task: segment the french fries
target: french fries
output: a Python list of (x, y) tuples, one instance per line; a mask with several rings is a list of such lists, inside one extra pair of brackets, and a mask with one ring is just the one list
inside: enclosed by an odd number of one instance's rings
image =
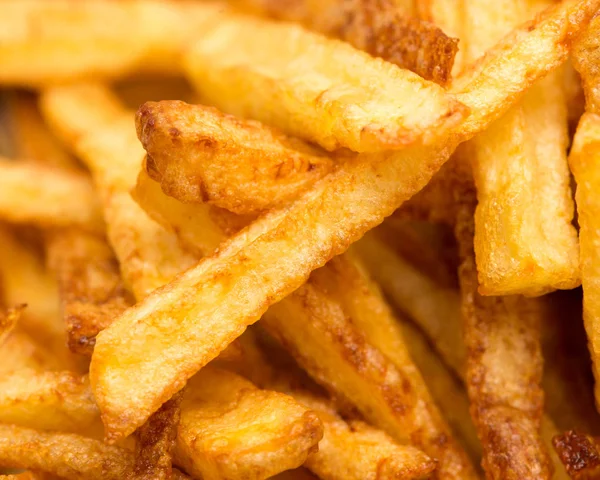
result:
[(24, 427), (84, 434), (92, 434), (101, 432), (98, 409), (93, 401), (87, 378), (70, 372), (36, 372), (30, 369), (22, 369), (8, 375), (4, 375), (0, 383), (0, 422)]
[[(98, 336), (90, 372), (90, 379), (110, 437), (115, 439), (130, 433), (141, 424), (190, 377), (219, 353), (250, 324), (256, 321), (269, 306), (300, 286), (310, 272), (320, 266), (390, 214), (405, 200), (421, 188), (452, 151), (454, 144), (448, 139), (441, 148), (416, 147), (374, 158), (359, 157), (346, 163), (287, 208), (270, 212), (226, 243), (216, 255), (206, 259), (127, 311)], [(560, 4), (547, 15), (513, 34), (472, 72), (468, 73), (469, 81), (460, 97), (477, 107), (462, 127), (470, 134), (482, 129), (510, 106), (524, 90), (564, 59), (568, 51), (563, 39), (583, 28), (597, 7), (596, 1), (582, 0)], [(500, 76), (510, 80), (510, 85), (501, 85), (495, 79), (486, 84), (490, 71), (507, 73)], [(162, 337), (161, 331), (169, 331), (183, 341), (174, 344)], [(136, 389), (135, 408), (127, 395), (132, 387)], [(56, 115), (64, 106), (50, 108), (45, 109)], [(129, 338), (145, 338), (148, 342), (134, 343)], [(282, 247), (288, 250), (285, 258), (278, 254)], [(581, 21), (573, 24), (574, 15)]]
[(117, 79), (142, 71), (167, 74), (179, 71), (179, 60), (183, 47), (197, 28), (201, 27), (205, 21), (210, 21), (221, 8), (210, 3), (196, 5), (185, 2), (165, 2), (150, 0), (128, 0), (117, 2), (96, 0), (81, 2), (74, 0), (60, 0), (49, 3), (42, 0), (7, 1), (3, 6), (0, 29), (3, 33), (0, 60), (4, 67), (0, 76), (0, 83), (11, 85), (24, 85), (36, 87), (75, 80), (106, 79)]
[(420, 21), (413, 16), (412, 5), (402, 5), (396, 0), (330, 0), (324, 3), (311, 0), (297, 0), (284, 4), (269, 0), (232, 0), (231, 4), (258, 13), (279, 19), (299, 22), (308, 28), (327, 35), (344, 40), (359, 49), (414, 72), (425, 79), (434, 81), (442, 85), (449, 81), (454, 58), (458, 50), (456, 39), (450, 38), (439, 28), (432, 23)]
[(165, 193), (184, 202), (199, 203), (206, 202), (239, 214), (255, 213), (290, 202), (318, 180), (333, 170), (334, 161), (321, 151), (307, 144), (254, 121), (246, 121), (224, 114), (213, 108), (174, 102), (145, 103), (136, 114), (137, 132), (143, 147), (148, 153), (145, 164), (148, 174), (159, 183)]
[(588, 338), (589, 349), (592, 357), (594, 374), (596, 381), (595, 394), (597, 409), (600, 402), (600, 309), (598, 293), (598, 282), (600, 275), (597, 264), (596, 244), (598, 237), (596, 216), (600, 210), (600, 204), (595, 198), (595, 192), (600, 181), (600, 171), (596, 165), (600, 156), (600, 77), (596, 64), (600, 55), (597, 36), (600, 29), (600, 22), (597, 16), (591, 23), (588, 31), (579, 38), (574, 46), (573, 59), (574, 67), (581, 73), (586, 100), (586, 111), (579, 121), (569, 156), (569, 164), (577, 185), (576, 194), (578, 220), (580, 227), (581, 262), (582, 282), (584, 293), (583, 306), (585, 327)]
[(213, 479), (231, 479), (240, 478), (240, 472), (246, 472), (242, 478), (255, 479), (264, 479), (282, 471), (300, 466), (323, 435), (322, 425), (315, 413), (284, 395), (259, 389), (246, 380), (232, 373), (212, 367), (203, 368), (188, 384), (181, 409), (181, 419), (178, 431), (175, 455), (176, 462), (198, 478)]
[[(459, 474), (464, 478), (471, 475), (469, 462), (451, 436), (450, 432), (433, 405), (422, 379), (415, 372), (396, 324), (383, 300), (350, 259), (338, 257), (321, 269), (314, 272), (310, 280), (291, 295), (269, 309), (262, 318), (261, 324), (286, 347), (308, 372), (336, 396), (340, 396), (358, 408), (365, 417), (400, 441), (410, 440), (429, 454), (439, 459), (439, 477), (444, 478)], [(195, 238), (199, 245), (207, 246), (209, 239), (217, 236), (212, 223), (196, 224), (207, 216), (201, 210), (208, 210), (206, 205), (174, 205), (157, 187), (157, 183), (143, 177), (147, 175), (143, 171), (140, 178), (145, 198), (152, 197), (149, 209), (158, 209), (156, 217), (173, 219), (194, 218), (194, 222), (179, 223), (171, 227), (189, 240)], [(344, 285), (348, 290), (343, 296), (338, 286)], [(441, 435), (448, 439), (440, 446), (438, 440)], [(398, 404), (402, 404), (404, 413), (399, 415)]]
[[(369, 56), (344, 43), (324, 38), (291, 24), (281, 24), (253, 18), (224, 14), (191, 49), (185, 60), (187, 74), (202, 96), (225, 112), (274, 124), (288, 133), (316, 143), (328, 150), (344, 147), (357, 152), (370, 152), (386, 149), (396, 149), (415, 144), (431, 144), (459, 122), (467, 114), (467, 109), (447, 95), (442, 88), (408, 71)], [(272, 44), (272, 38), (278, 38), (277, 45)], [(332, 56), (339, 62), (331, 63)]]
[[(94, 231), (101, 231), (104, 227), (93, 188), (90, 182), (82, 175), (76, 173), (60, 171), (55, 168), (36, 166), (22, 162), (11, 161), (0, 157), (0, 174), (3, 184), (0, 196), (0, 219), (14, 223), (31, 223), (43, 226), (59, 226), (80, 225)], [(78, 202), (73, 202), (74, 198), (78, 198)]]

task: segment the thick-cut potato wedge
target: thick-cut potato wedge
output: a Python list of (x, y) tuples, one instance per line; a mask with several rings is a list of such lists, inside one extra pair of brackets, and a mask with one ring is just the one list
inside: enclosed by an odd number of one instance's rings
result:
[(4, 2), (3, 13), (0, 23), (0, 62), (4, 66), (0, 75), (0, 83), (38, 87), (49, 84), (88, 79), (116, 79), (142, 71), (169, 74), (180, 71), (180, 55), (186, 44), (199, 28), (222, 8), (211, 4), (195, 5), (191, 2), (164, 2), (156, 0), (128, 0), (116, 2), (103, 0), (80, 1), (76, 0), (22, 0)]
[(313, 0), (296, 0), (283, 3), (276, 0), (230, 0), (232, 4), (258, 14), (266, 15), (278, 19), (298, 22), (310, 29), (346, 41), (352, 45), (373, 55), (412, 71), (424, 78), (443, 85), (448, 82), (454, 59), (458, 49), (456, 39), (449, 38), (436, 24), (414, 19), (412, 5), (399, 5), (404, 2), (393, 0), (332, 0), (318, 2)]
[(29, 164), (22, 161), (13, 161), (0, 157), (0, 219), (14, 223), (30, 223), (45, 227), (58, 227), (72, 225), (80, 225), (95, 231), (102, 231), (104, 226), (96, 196), (92, 185), (88, 178), (81, 174), (38, 165)]
[(459, 156), (457, 160), (456, 185), (457, 218), (455, 228), (461, 261), (459, 276), (461, 289), (465, 344), (467, 349), (466, 383), (471, 405), (471, 411), (483, 448), (483, 466), (489, 479), (550, 479), (552, 472), (550, 461), (540, 435), (540, 429), (543, 410), (543, 392), (541, 384), (543, 362), (541, 353), (540, 330), (541, 312), (536, 300), (518, 296), (506, 297), (484, 297), (477, 293), (477, 275), (473, 243), (476, 196), (474, 186), (470, 181), (470, 170), (464, 167), (465, 159)]
[(121, 277), (118, 263), (111, 248), (103, 237), (72, 227), (53, 234), (47, 244), (48, 264), (57, 277), (61, 299), (63, 316), (65, 320), (69, 347), (72, 352), (90, 356), (93, 350), (96, 335), (107, 326), (128, 307), (133, 304), (131, 296), (125, 289)]
[(138, 137), (147, 153), (146, 168), (149, 175), (160, 184), (166, 194), (184, 202), (199, 203), (206, 202), (239, 214), (253, 213), (291, 202), (316, 181), (333, 170), (335, 161), (318, 149), (256, 121), (244, 120), (224, 114), (213, 108), (199, 105), (190, 105), (180, 101), (146, 102), (137, 112), (136, 123)]
[(0, 382), (0, 422), (37, 429), (86, 434), (101, 432), (98, 410), (93, 400), (87, 378), (70, 372), (50, 372), (38, 373), (30, 369), (24, 369), (3, 377)]
[[(250, 324), (258, 320), (268, 307), (299, 287), (313, 270), (321, 266), (391, 214), (403, 202), (426, 184), (436, 170), (446, 161), (456, 142), (480, 130), (506, 110), (536, 80), (565, 59), (568, 49), (565, 40), (583, 28), (600, 5), (600, 0), (561, 3), (549, 14), (513, 34), (479, 64), (475, 72), (470, 72), (464, 96), (474, 108), (466, 127), (461, 127), (460, 138), (446, 138), (443, 146), (411, 148), (398, 152), (362, 157), (348, 161), (336, 172), (319, 181), (311, 190), (285, 209), (270, 212), (236, 235), (213, 256), (204, 260), (127, 311), (98, 336), (90, 371), (90, 380), (110, 438), (117, 439), (134, 431), (195, 373), (214, 358)], [(66, 109), (61, 101), (48, 110), (55, 116)], [(133, 388), (137, 393), (134, 399), (127, 395)]]
[(554, 437), (553, 444), (571, 479), (576, 480), (591, 480), (600, 476), (600, 439), (575, 431), (568, 431)]
[(572, 223), (574, 211), (566, 155), (568, 141), (567, 128), (567, 113), (560, 72), (556, 71), (533, 86), (519, 104), (470, 142), (469, 149), (478, 196), (478, 204), (475, 216), (475, 245), (480, 293), (490, 295), (503, 295), (518, 294), (537, 295), (555, 289), (571, 289), (578, 285), (580, 278), (577, 233)]
[[(468, 479), (469, 463), (451, 437), (450, 431), (438, 413), (408, 354), (397, 325), (384, 301), (377, 291), (351, 259), (338, 257), (321, 269), (314, 272), (309, 282), (268, 310), (260, 322), (270, 333), (281, 341), (297, 360), (310, 374), (335, 395), (354, 405), (369, 420), (403, 442), (410, 441), (440, 462), (438, 472), (439, 478), (451, 478), (455, 474)], [(212, 224), (200, 222), (206, 215), (201, 212), (209, 208), (205, 205), (169, 205), (169, 210), (163, 210), (167, 203), (154, 199), (151, 208), (163, 208), (158, 215), (164, 219), (173, 208), (188, 212), (185, 216), (194, 219), (177, 225), (178, 233), (183, 234), (191, 228), (188, 238), (195, 236), (198, 244), (207, 245), (208, 239), (219, 235)], [(154, 187), (152, 194), (156, 197), (165, 195)], [(403, 404), (404, 413), (399, 415), (398, 404)], [(440, 444), (439, 437), (443, 436), (447, 439)]]
[(265, 479), (282, 471), (300, 466), (322, 437), (323, 428), (318, 416), (286, 395), (258, 389), (252, 383), (233, 373), (213, 367), (206, 367), (188, 382), (181, 408), (181, 418), (178, 431), (175, 455), (176, 463), (183, 466), (191, 474), (207, 480), (246, 478), (250, 479)]
[(357, 152), (371, 152), (405, 147), (412, 144), (429, 144), (442, 137), (466, 115), (468, 109), (447, 95), (444, 89), (392, 64), (371, 57), (347, 44), (306, 31), (299, 26), (225, 13), (219, 20), (203, 31), (203, 35), (187, 54), (185, 63), (188, 76), (204, 98), (227, 113), (263, 121), (288, 133), (316, 143), (329, 151), (344, 147)]
[(132, 112), (127, 111), (107, 88), (97, 85), (82, 85), (73, 87), (59, 87), (46, 91), (41, 98), (41, 108), (51, 127), (87, 165), (91, 171), (103, 202), (104, 214), (108, 224), (108, 237), (119, 261), (125, 283), (134, 293), (139, 301), (150, 292), (166, 283), (174, 276), (195, 263), (195, 258), (180, 247), (174, 234), (169, 233), (149, 218), (130, 196), (129, 191), (134, 185), (145, 153), (136, 138)]
[(584, 294), (583, 304), (584, 320), (590, 353), (592, 358), (595, 381), (595, 394), (597, 409), (600, 404), (600, 269), (597, 245), (600, 234), (598, 227), (598, 216), (600, 212), (600, 203), (596, 193), (600, 184), (600, 100), (600, 71), (596, 63), (600, 57), (600, 46), (598, 42), (598, 35), (600, 31), (600, 17), (597, 16), (591, 23), (587, 32), (579, 38), (574, 47), (573, 63), (582, 76), (586, 101), (586, 111), (579, 122), (569, 157), (569, 164), (577, 184), (576, 195), (578, 217), (580, 232), (582, 283)]
[(137, 430), (136, 435), (137, 439), (135, 461), (133, 471), (128, 480), (170, 480), (173, 476), (172, 459), (180, 418), (180, 408), (183, 397), (183, 392), (179, 391), (148, 419), (146, 423)]

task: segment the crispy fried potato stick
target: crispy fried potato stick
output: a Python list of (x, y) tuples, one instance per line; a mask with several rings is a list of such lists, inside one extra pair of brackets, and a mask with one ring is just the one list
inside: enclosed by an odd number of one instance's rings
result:
[[(567, 112), (561, 72), (555, 71), (534, 85), (526, 95), (503, 116), (469, 143), (478, 200), (475, 218), (475, 245), (480, 293), (487, 295), (510, 295), (515, 294), (538, 295), (556, 289), (571, 289), (579, 284), (577, 232), (572, 224), (574, 208), (571, 196), (569, 175), (566, 158), (567, 140)], [(508, 31), (532, 14), (530, 4), (516, 0), (491, 3), (484, 0), (470, 0), (465, 3), (467, 23), (467, 57), (472, 60), (478, 57)]]
[[(176, 237), (148, 219), (143, 211), (128, 195), (128, 190), (135, 181), (143, 151), (137, 142), (132, 118), (105, 88), (85, 86), (53, 90), (48, 93), (42, 102), (59, 102), (61, 116), (55, 110), (50, 117), (59, 132), (72, 143), (74, 149), (91, 168), (106, 206), (105, 215), (108, 221), (109, 235), (121, 260), (122, 269), (131, 273), (131, 280), (138, 299), (142, 298), (147, 289), (165, 284), (172, 276), (185, 268), (187, 262), (195, 258), (179, 248)], [(237, 463), (240, 475), (250, 475), (256, 471), (267, 471), (272, 476), (283, 468), (293, 468), (282, 461), (275, 464), (269, 462), (289, 453), (289, 445), (273, 436), (280, 430), (275, 430), (274, 435), (261, 437), (273, 448), (269, 453), (264, 445), (263, 455), (247, 456)], [(308, 426), (293, 433), (297, 448), (289, 458), (293, 462), (306, 453), (300, 448), (305, 444), (307, 450), (319, 440)], [(218, 439), (205, 437), (207, 444), (201, 445), (191, 444), (195, 452), (210, 458), (212, 448), (218, 443)], [(133, 249), (143, 248), (134, 257), (128, 256), (131, 248), (128, 243), (124, 249), (120, 235), (132, 235)], [(226, 457), (227, 449), (219, 451), (223, 464), (237, 462), (233, 457)], [(212, 388), (228, 388), (218, 376), (212, 380)], [(156, 264), (157, 255), (165, 255), (157, 273), (151, 270)], [(202, 408), (197, 408), (196, 415), (210, 417), (210, 413)], [(268, 433), (268, 417), (261, 423)], [(120, 223), (124, 217), (132, 218), (130, 223)], [(212, 467), (210, 463), (205, 466), (209, 476)], [(128, 120), (129, 129), (123, 129), (124, 120)], [(143, 262), (142, 268), (130, 262)], [(263, 407), (255, 405), (255, 411), (260, 412)], [(240, 431), (233, 430), (232, 435), (241, 435)], [(252, 406), (249, 396), (246, 405)], [(173, 393), (181, 389), (177, 386)], [(205, 447), (210, 450), (203, 453)], [(257, 397), (263, 392), (256, 392)], [(115, 438), (109, 434), (108, 439)]]
[(92, 397), (87, 377), (64, 371), (60, 372), (39, 372), (29, 369), (23, 369), (2, 377), (0, 384), (0, 422), (10, 424), (37, 429), (86, 434), (92, 431), (101, 434), (101, 426), (99, 420), (99, 412)]
[(600, 236), (598, 229), (598, 215), (600, 211), (600, 203), (595, 196), (600, 182), (600, 169), (598, 165), (600, 158), (600, 71), (597, 64), (600, 58), (600, 44), (598, 40), (600, 29), (600, 19), (597, 15), (591, 23), (587, 31), (574, 44), (573, 59), (574, 67), (581, 73), (586, 99), (586, 111), (580, 120), (569, 156), (569, 164), (577, 185), (576, 196), (580, 234), (582, 282), (584, 294), (583, 302), (584, 320), (590, 353), (592, 358), (595, 383), (596, 409), (600, 404), (600, 269), (598, 261), (597, 243)]
[(178, 431), (175, 456), (176, 462), (193, 475), (208, 480), (241, 478), (241, 472), (246, 472), (243, 477), (250, 480), (267, 478), (285, 470), (300, 466), (322, 437), (323, 428), (318, 416), (286, 395), (259, 389), (248, 381), (233, 373), (210, 366), (203, 369), (188, 382), (181, 409), (181, 419)]
[(447, 95), (444, 89), (392, 64), (376, 59), (344, 43), (309, 32), (294, 24), (280, 23), (225, 13), (220, 20), (204, 30), (203, 35), (186, 56), (185, 65), (187, 74), (202, 96), (225, 112), (266, 122), (291, 134), (316, 143), (329, 151), (344, 147), (357, 152), (375, 152), (387, 149), (397, 149), (416, 144), (431, 144), (442, 137), (466, 115), (468, 109)]
[(0, 219), (14, 223), (31, 223), (44, 227), (80, 225), (94, 231), (102, 231), (104, 227), (93, 187), (85, 176), (75, 172), (68, 172), (54, 168), (14, 161), (0, 157)]
[(489, 479), (531, 479), (550, 478), (552, 474), (550, 462), (539, 432), (543, 413), (542, 360), (540, 337), (540, 310), (536, 300), (518, 296), (506, 297), (483, 297), (477, 293), (477, 273), (473, 246), (474, 214), (477, 202), (474, 186), (470, 184), (470, 168), (464, 168), (465, 159), (459, 156), (457, 162), (455, 197), (457, 203), (456, 234), (461, 260), (459, 275), (461, 288), (465, 343), (467, 348), (466, 383), (471, 405), (471, 411), (483, 448), (483, 466)]
[(127, 0), (118, 2), (99, 0), (80, 2), (76, 0), (57, 0), (50, 2), (42, 0), (25, 0), (4, 3), (0, 27), (2, 34), (0, 50), (0, 62), (3, 66), (0, 78), (2, 84), (40, 87), (49, 84), (95, 79), (115, 79), (141, 72), (172, 74), (180, 71), (180, 57), (183, 48), (201, 26), (223, 8), (209, 3), (195, 5), (191, 2), (164, 2), (153, 0)]
[(131, 296), (125, 289), (120, 273), (118, 263), (111, 248), (105, 239), (77, 228), (62, 229), (47, 242), (47, 262), (57, 277), (61, 299), (63, 314), (65, 318), (69, 348), (72, 352), (91, 356), (95, 342), (96, 335), (107, 326), (128, 307), (133, 304)]
[[(421, 188), (444, 162), (457, 142), (495, 119), (541, 76), (564, 60), (568, 50), (565, 40), (583, 28), (600, 4), (600, 0), (580, 0), (560, 4), (537, 22), (516, 31), (478, 65), (475, 72), (469, 72), (470, 81), (461, 95), (474, 107), (460, 138), (445, 139), (443, 147), (413, 148), (397, 152), (358, 158), (347, 162), (336, 172), (324, 178), (298, 200), (286, 208), (270, 212), (232, 238), (213, 256), (206, 259), (127, 311), (109, 327), (99, 334), (91, 365), (90, 378), (110, 439), (117, 439), (134, 431), (196, 372), (214, 358), (250, 324), (258, 320), (268, 307), (296, 289), (304, 282), (311, 271), (321, 266), (389, 215), (404, 201)], [(57, 117), (67, 109), (58, 89), (47, 92), (45, 98), (47, 115)], [(138, 394), (132, 399), (126, 394), (133, 388)], [(181, 340), (172, 343), (173, 335)], [(90, 100), (83, 98), (83, 106)]]
[[(362, 272), (348, 259), (339, 257), (330, 261), (327, 266), (314, 272), (309, 282), (266, 312), (261, 323), (270, 333), (281, 341), (303, 367), (316, 379), (335, 395), (355, 405), (366, 418), (402, 442), (410, 441), (440, 462), (438, 472), (439, 478), (452, 478), (456, 474), (462, 479), (471, 474), (468, 461), (452, 438), (450, 430), (439, 414), (408, 354), (397, 325), (384, 301)], [(142, 189), (154, 196), (150, 206), (142, 204), (147, 210), (159, 208), (158, 217), (172, 219), (188, 218), (187, 222), (171, 226), (182, 235), (187, 231), (188, 239), (195, 235), (199, 244), (207, 245), (207, 238), (216, 237), (219, 233), (212, 225), (198, 223), (207, 215), (201, 211), (210, 208), (205, 205), (174, 205), (157, 187), (157, 183), (145, 178)], [(154, 183), (154, 189), (148, 189), (148, 183)], [(441, 436), (447, 439), (442, 443), (438, 442)], [(342, 284), (348, 292), (340, 291)], [(402, 403), (403, 413), (397, 408)], [(143, 172), (139, 179), (148, 175)]]
[(180, 101), (146, 102), (137, 112), (136, 123), (138, 137), (147, 153), (146, 168), (149, 175), (160, 184), (165, 193), (184, 202), (199, 203), (206, 202), (239, 214), (255, 213), (292, 201), (334, 168), (334, 161), (322, 151), (303, 142), (255, 121), (241, 119), (221, 113), (216, 109), (199, 105), (190, 105)]
[(133, 471), (128, 480), (170, 480), (172, 476), (172, 457), (180, 419), (180, 408), (183, 397), (183, 391), (179, 391), (151, 416), (147, 422), (136, 431), (136, 456)]
[(571, 479), (576, 480), (592, 480), (596, 478), (600, 475), (600, 439), (575, 431), (568, 431), (554, 437), (553, 444)]
[(75, 368), (72, 357), (66, 347), (66, 337), (60, 316), (59, 307), (57, 285), (45, 269), (40, 258), (5, 227), (0, 226), (0, 276), (2, 283), (4, 300), (9, 305), (16, 305), (26, 302), (28, 307), (21, 315), (20, 324), (24, 331), (41, 344), (56, 357), (56, 363), (64, 369)]
[(357, 48), (414, 72), (424, 78), (442, 85), (449, 81), (454, 58), (458, 49), (456, 39), (450, 38), (433, 23), (420, 21), (412, 16), (412, 9), (394, 0), (329, 0), (325, 2), (317, 2), (313, 0), (299, 0), (283, 3), (276, 0), (230, 0), (232, 4), (259, 14), (270, 16), (277, 19), (299, 22), (308, 28), (332, 37), (344, 40)]

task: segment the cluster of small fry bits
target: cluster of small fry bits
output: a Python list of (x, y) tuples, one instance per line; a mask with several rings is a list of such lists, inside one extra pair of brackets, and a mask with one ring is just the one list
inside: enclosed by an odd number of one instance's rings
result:
[(412, 480), (497, 480), (600, 479), (600, 334), (600, 0), (2, 0), (0, 12), (0, 479), (89, 480)]

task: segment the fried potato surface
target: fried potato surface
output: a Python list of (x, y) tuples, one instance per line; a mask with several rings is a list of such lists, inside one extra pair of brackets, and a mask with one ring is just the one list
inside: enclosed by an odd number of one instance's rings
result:
[(180, 419), (181, 407), (184, 392), (180, 391), (164, 404), (136, 432), (137, 443), (134, 468), (128, 480), (169, 480), (173, 477), (172, 458)]
[(166, 2), (150, 0), (127, 0), (118, 2), (98, 0), (82, 2), (75, 0), (59, 0), (48, 2), (42, 0), (4, 1), (0, 29), (3, 33), (0, 51), (0, 61), (4, 67), (0, 75), (0, 84), (36, 87), (80, 80), (116, 79), (142, 71), (166, 74), (180, 71), (179, 62), (182, 49), (199, 27), (220, 9), (209, 3), (195, 5), (187, 2)]
[[(337, 257), (321, 269), (314, 272), (309, 282), (268, 310), (263, 316), (261, 324), (289, 350), (297, 361), (320, 383), (335, 395), (354, 405), (366, 418), (402, 442), (410, 441), (440, 462), (438, 472), (438, 478), (467, 478), (471, 474), (469, 462), (451, 436), (450, 431), (432, 402), (422, 379), (415, 370), (395, 321), (381, 296), (371, 291), (373, 287), (349, 258)], [(193, 229), (199, 244), (206, 245), (208, 238), (215, 236), (214, 225), (197, 223), (202, 216), (200, 212), (189, 227), (179, 223), (178, 230), (182, 235), (187, 227)], [(161, 191), (154, 189), (154, 196), (165, 196)], [(195, 205), (194, 210), (200, 210), (203, 206)], [(439, 439), (442, 435), (446, 440), (440, 444)]]
[(543, 410), (543, 391), (541, 387), (542, 361), (540, 338), (540, 309), (535, 300), (518, 296), (506, 297), (483, 297), (477, 293), (477, 276), (473, 243), (474, 225), (473, 217), (476, 201), (474, 186), (470, 184), (469, 169), (463, 167), (464, 159), (459, 156), (456, 175), (458, 179), (455, 192), (457, 205), (456, 232), (461, 260), (459, 275), (461, 289), (465, 344), (467, 348), (466, 383), (471, 405), (471, 411), (483, 448), (483, 458), (482, 465), (489, 479), (529, 479), (551, 478), (552, 472), (549, 458), (539, 432)]
[(186, 57), (186, 73), (204, 98), (227, 113), (263, 121), (288, 133), (316, 143), (329, 151), (344, 147), (359, 153), (401, 148), (414, 144), (430, 144), (445, 134), (467, 114), (467, 108), (449, 97), (440, 86), (424, 80), (413, 73), (359, 51), (347, 44), (312, 33), (294, 25), (235, 15), (225, 15), (207, 29)]
[(589, 25), (586, 31), (578, 38), (573, 47), (573, 65), (580, 74), (582, 79), (586, 102), (586, 110), (591, 112), (600, 114), (600, 42), (598, 35), (600, 28), (600, 19), (597, 14)]
[(75, 353), (91, 356), (97, 334), (106, 327), (133, 302), (122, 281), (118, 263), (111, 248), (103, 237), (75, 228), (61, 230), (52, 236), (52, 241), (47, 245), (48, 264), (57, 277), (61, 299), (63, 315), (65, 319), (69, 349)]
[[(98, 202), (91, 182), (83, 175), (54, 168), (28, 164), (22, 161), (12, 161), (8, 159), (0, 158), (0, 219), (14, 223), (28, 223), (46, 227), (77, 225), (96, 231), (102, 231), (104, 224), (98, 206)], [(73, 198), (79, 199), (74, 203)]]
[(87, 378), (67, 371), (55, 372), (39, 372), (29, 369), (23, 369), (2, 377), (0, 384), (0, 422), (10, 424), (37, 429), (86, 434), (91, 432), (100, 433), (99, 412), (93, 400)]
[(275, 0), (233, 0), (231, 3), (242, 8), (278, 19), (298, 22), (310, 29), (346, 41), (357, 48), (363, 50), (376, 57), (380, 57), (398, 66), (412, 71), (422, 77), (442, 85), (449, 81), (454, 58), (458, 49), (456, 40), (447, 36), (442, 30), (432, 23), (420, 20), (412, 16), (412, 10), (394, 0), (330, 0), (324, 3), (311, 0), (297, 0), (283, 4)]
[(575, 431), (568, 431), (560, 435), (555, 436), (553, 440), (553, 444), (571, 479), (578, 480), (590, 480), (596, 478), (600, 475), (600, 446), (597, 438)]
[(567, 111), (560, 72), (556, 71), (532, 87), (519, 104), (470, 142), (470, 151), (478, 197), (478, 204), (475, 216), (475, 248), (481, 294), (502, 295), (518, 294), (537, 295), (555, 289), (572, 289), (580, 283), (578, 235), (572, 223), (574, 211), (566, 155), (568, 141), (567, 130)]
[[(109, 327), (98, 335), (90, 372), (91, 383), (110, 436), (114, 440), (135, 430), (196, 372), (214, 358), (250, 324), (258, 320), (268, 307), (300, 286), (311, 271), (321, 266), (383, 220), (424, 185), (446, 160), (455, 145), (447, 138), (443, 146), (410, 148), (399, 152), (357, 158), (347, 162), (336, 172), (324, 178), (298, 200), (283, 210), (272, 211), (232, 238), (213, 256), (204, 260), (126, 312)], [(600, 1), (582, 0), (561, 4), (549, 14), (526, 26), (486, 57), (475, 73), (470, 71), (464, 97), (476, 101), (473, 115), (479, 119), (462, 128), (461, 135), (475, 133), (511, 106), (521, 92), (565, 58), (569, 47), (555, 48), (584, 27)], [(134, 388), (138, 395), (132, 399), (126, 394)], [(499, 74), (504, 80), (502, 89), (496, 79)], [(493, 80), (488, 74), (496, 71)]]
[(286, 395), (258, 389), (252, 383), (233, 373), (213, 367), (205, 367), (188, 383), (181, 408), (181, 418), (177, 436), (175, 456), (177, 462), (193, 475), (209, 480), (242, 478), (253, 479), (265, 479), (282, 471), (300, 466), (322, 437), (323, 428), (318, 416)]
[(44, 432), (11, 425), (0, 425), (0, 465), (11, 468), (22, 468), (43, 471), (70, 480), (121, 480), (127, 477), (133, 466), (133, 454), (124, 448), (107, 445), (99, 441), (73, 434)]
[(21, 316), (21, 313), (26, 306), (27, 305), (23, 304), (16, 307), (5, 309), (0, 310), (0, 345), (3, 344), (10, 335), (14, 330)]
[(180, 101), (146, 102), (137, 112), (136, 123), (138, 137), (147, 153), (146, 168), (149, 175), (160, 184), (165, 193), (184, 202), (200, 203), (206, 202), (239, 214), (259, 212), (291, 201), (334, 168), (334, 161), (321, 151), (301, 141), (255, 121), (238, 119), (220, 112), (215, 108), (187, 104)]

